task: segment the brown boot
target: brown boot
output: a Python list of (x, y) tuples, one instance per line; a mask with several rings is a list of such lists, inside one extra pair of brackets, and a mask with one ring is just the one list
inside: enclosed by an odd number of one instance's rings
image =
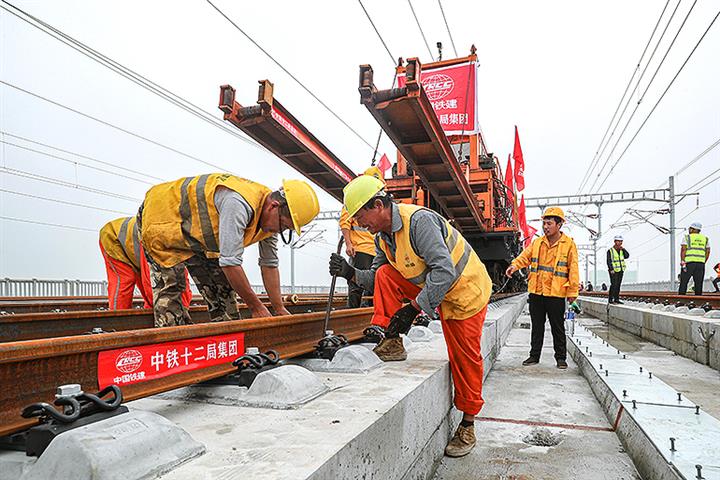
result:
[(393, 338), (384, 338), (373, 350), (381, 360), (386, 362), (391, 361), (404, 361), (408, 357), (404, 347), (402, 338), (398, 337)]
[(476, 438), (473, 425), (466, 427), (459, 425), (453, 437), (448, 444), (445, 450), (445, 455), (452, 457), (461, 457), (467, 455), (472, 450), (476, 443)]

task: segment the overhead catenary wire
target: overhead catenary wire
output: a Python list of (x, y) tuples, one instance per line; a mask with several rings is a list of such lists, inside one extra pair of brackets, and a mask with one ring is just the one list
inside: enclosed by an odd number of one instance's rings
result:
[(148, 174), (140, 171), (121, 166), (114, 163), (105, 161), (86, 155), (71, 151), (55, 146), (5, 131), (0, 130), (0, 134), (39, 146), (51, 149), (66, 154), (92, 161), (103, 165), (110, 166), (114, 168), (148, 178), (157, 181), (164, 182), (166, 179)]
[(370, 23), (377, 36), (388, 54), (394, 67), (395, 65), (396, 57), (392, 55), (392, 54), (387, 44), (382, 36), (379, 31), (362, 1), (363, 0), (358, 0), (358, 4), (359, 3), (366, 17)]
[(0, 79), (0, 83), (6, 86), (28, 95), (56, 106), (63, 109), (121, 132), (152, 144), (169, 151), (211, 167), (219, 171), (227, 171), (224, 168), (195, 156), (184, 152), (155, 140), (111, 123), (78, 110), (46, 97), (13, 84), (4, 80)]
[(448, 22), (442, 5), (442, 1), (438, 0), (438, 4), (441, 12), (444, 23), (446, 27), (447, 31), (455, 56), (458, 57), (458, 53)]
[(609, 178), (615, 168), (622, 159), (635, 140), (666, 95), (692, 57), (695, 52), (706, 36), (709, 31), (720, 15), (720, 10), (718, 12), (708, 26), (674, 76), (650, 111), (645, 118), (621, 153), (615, 161), (605, 177), (598, 187), (598, 190), (603, 187), (605, 183)]
[(0, 188), (0, 192), (35, 199), (56, 203), (69, 206), (79, 207), (101, 211), (120, 214), (128, 216), (132, 216), (136, 213), (105, 208), (96, 206), (73, 202), (31, 194), (26, 192), (21, 192), (10, 190)]
[(236, 129), (226, 124), (211, 113), (205, 110), (186, 99), (161, 86), (138, 73), (85, 44), (29, 13), (11, 4), (4, 0), (0, 0), (17, 11), (13, 11), (0, 3), (0, 8), (56, 40), (62, 43), (95, 62), (135, 83), (150, 92), (217, 128), (236, 137), (242, 141), (261, 150), (266, 151), (261, 145), (243, 135)]
[(408, 0), (408, 4), (414, 18), (423, 40), (428, 51), (431, 61), (434, 61), (434, 56), (428, 42), (424, 32), (417, 16), (411, 0)]
[[(614, 122), (618, 112), (637, 73), (640, 69), (642, 61), (662, 19), (671, 0), (667, 0), (644, 48), (631, 77), (627, 84), (623, 93), (613, 114), (593, 157), (590, 162), (576, 193), (580, 193), (591, 176), (593, 170), (597, 163), (596, 160), (610, 130)], [(438, 0), (439, 4), (442, 0)]]
[(284, 72), (315, 100), (327, 111), (356, 136), (362, 142), (372, 149), (374, 146), (363, 137), (351, 126), (311, 90), (292, 73), (247, 33), (235, 22), (210, 0), (205, 1), (254, 45), (277, 66)]
[(0, 219), (5, 220), (18, 222), (38, 225), (69, 229), (81, 231), (91, 232), (97, 234), (99, 230), (92, 228), (83, 227), (61, 224), (53, 223), (37, 221), (28, 219), (16, 218), (17, 217), (0, 216)]
[[(667, 48), (663, 57), (657, 66), (651, 79), (644, 90), (627, 120), (606, 158), (602, 166), (598, 171), (589, 189), (592, 192), (606, 167), (609, 163), (615, 150), (619, 144), (648, 92), (669, 53), (672, 49), (687, 20), (695, 7), (697, 0), (695, 0), (675, 34), (673, 39)], [(621, 120), (630, 104), (631, 97), (635, 94), (645, 73), (646, 72), (655, 53), (681, 2), (679, 1), (652, 53), (650, 58), (643, 71), (633, 91), (628, 99), (615, 127), (619, 126)], [(610, 171), (596, 191), (599, 191), (611, 172)], [(608, 142), (601, 153), (602, 155), (610, 142)]]

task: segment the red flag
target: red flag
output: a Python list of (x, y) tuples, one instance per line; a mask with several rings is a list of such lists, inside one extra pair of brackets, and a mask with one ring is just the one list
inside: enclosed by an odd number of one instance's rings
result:
[(534, 227), (528, 224), (527, 227), (526, 233), (526, 237), (524, 242), (524, 246), (527, 247), (531, 244), (537, 231)]
[(521, 198), (518, 208), (519, 226), (522, 233), (526, 234), (527, 229), (526, 210), (524, 199), (524, 194)]
[(377, 166), (381, 171), (384, 177), (384, 175), (387, 170), (391, 168), (391, 164), (386, 154), (383, 154), (377, 165)]
[(515, 127), (515, 137), (514, 146), (513, 157), (515, 161), (515, 182), (518, 191), (522, 191), (525, 187), (524, 178), (524, 161), (519, 138), (518, 131), (517, 127)]
[(508, 190), (509, 194), (509, 199), (514, 203), (513, 173), (510, 154), (508, 154), (508, 161), (505, 176), (505, 184)]

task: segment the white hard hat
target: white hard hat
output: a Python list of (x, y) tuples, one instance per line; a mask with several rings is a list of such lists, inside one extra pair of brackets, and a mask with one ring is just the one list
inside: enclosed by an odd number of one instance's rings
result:
[(697, 230), (701, 230), (702, 228), (702, 224), (699, 222), (693, 222), (690, 226), (690, 228), (697, 229)]
[(622, 241), (624, 240), (622, 235), (616, 235), (614, 238), (615, 241)]

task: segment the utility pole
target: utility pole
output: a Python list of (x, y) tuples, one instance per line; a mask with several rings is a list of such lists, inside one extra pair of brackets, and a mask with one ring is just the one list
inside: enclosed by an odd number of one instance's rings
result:
[(673, 291), (676, 289), (676, 273), (675, 250), (675, 199), (674, 176), (669, 176), (669, 209), (670, 221), (669, 219), (670, 227), (670, 286), (670, 290)]

